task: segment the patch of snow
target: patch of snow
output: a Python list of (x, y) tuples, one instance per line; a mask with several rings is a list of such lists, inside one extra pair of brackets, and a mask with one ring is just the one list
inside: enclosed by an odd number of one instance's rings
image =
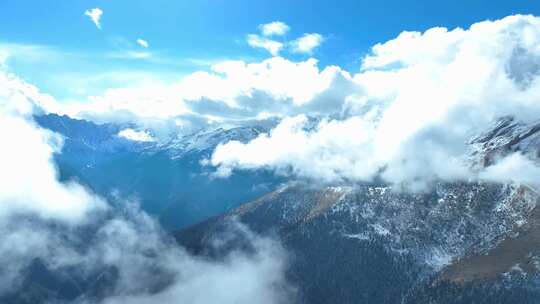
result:
[(387, 236), (390, 235), (390, 231), (378, 223), (377, 223), (369, 225), (374, 229), (374, 231), (378, 234), (383, 236)]
[(430, 256), (427, 258), (426, 263), (432, 267), (436, 270), (439, 270), (448, 265), (449, 265), (452, 260), (453, 256), (447, 252), (439, 248), (434, 248), (431, 252)]

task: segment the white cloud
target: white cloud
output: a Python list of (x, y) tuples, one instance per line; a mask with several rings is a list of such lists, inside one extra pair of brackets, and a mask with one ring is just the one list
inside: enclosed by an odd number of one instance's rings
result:
[(291, 173), (301, 177), (317, 177), (316, 179), (323, 182), (327, 181), (332, 182), (345, 178), (366, 179), (379, 169), (378, 164), (373, 162), (359, 163), (358, 159), (368, 159), (375, 150), (369, 148), (374, 126), (356, 117), (342, 122), (336, 121), (326, 121), (321, 123), (316, 130), (309, 130), (308, 119), (303, 115), (285, 119), (269, 134), (264, 134), (245, 145), (235, 140), (218, 147), (212, 156), (211, 161), (213, 165), (221, 165), (221, 173), (227, 174), (234, 168), (252, 169), (263, 167), (279, 170), (278, 172), (287, 174)]
[(147, 59), (147, 60), (152, 58), (152, 53), (147, 51), (118, 51), (114, 52), (111, 52), (107, 55), (111, 58), (124, 59)]
[(100, 21), (102, 14), (103, 16), (103, 11), (99, 8), (95, 8), (87, 10), (86, 10), (84, 14), (89, 17), (94, 24), (95, 24), (98, 29), (101, 29), (101, 25)]
[(51, 96), (40, 92), (38, 88), (23, 81), (14, 75), (12, 74), (7, 74), (0, 70), (0, 114), (10, 115), (15, 114), (25, 116), (32, 114), (35, 109), (38, 108), (48, 111), (55, 112), (60, 111), (60, 106), (56, 100)]
[(81, 186), (73, 183), (64, 185), (56, 181), (57, 171), (50, 161), (55, 148), (48, 143), (52, 141), (60, 142), (53, 135), (34, 127), (21, 118), (2, 116), (0, 120), (0, 135), (4, 142), (4, 147), (0, 152), (0, 164), (3, 169), (0, 175), (0, 181), (4, 186), (4, 190), (0, 191), (0, 202), (4, 205), (0, 209), (0, 219), (14, 213), (24, 213), (31, 212), (36, 213), (45, 218), (57, 218), (67, 221), (80, 221), (89, 210), (104, 205), (101, 201), (90, 194)]
[(38, 89), (13, 76), (0, 71), (0, 136), (3, 141), (3, 147), (0, 151), (0, 166), (5, 169), (0, 172), (0, 181), (4, 186), (0, 192), (0, 221), (14, 213), (35, 213), (44, 218), (61, 220), (67, 222), (79, 222), (91, 209), (99, 209), (104, 207), (103, 201), (89, 193), (81, 186), (74, 183), (62, 184), (56, 180), (57, 174), (56, 169), (52, 162), (53, 153), (61, 149), (62, 139), (58, 135), (36, 127), (28, 121), (37, 108), (54, 108), (57, 104), (51, 97), (40, 93)]
[(513, 181), (533, 186), (533, 190), (539, 184), (540, 176), (540, 167), (532, 161), (519, 153), (513, 153), (494, 164), (481, 173), (481, 177), (487, 180), (496, 181), (504, 181), (509, 182)]
[[(98, 281), (109, 284), (110, 288), (104, 288), (99, 284), (81, 284), (85, 289), (97, 286), (101, 290), (83, 290), (76, 303), (175, 303), (182, 301), (193, 303), (243, 303), (262, 296), (260, 303), (286, 303), (293, 294), (285, 277), (287, 255), (280, 244), (273, 239), (259, 236), (240, 225), (232, 224), (226, 232), (246, 241), (253, 250), (245, 251), (240, 249), (229, 251), (219, 260), (194, 257), (180, 247), (162, 230), (157, 222), (128, 202), (113, 208), (76, 182), (60, 182), (51, 156), (61, 148), (62, 140), (59, 136), (38, 127), (32, 121), (32, 115), (42, 100), (47, 98), (34, 87), (13, 76), (6, 75), (0, 70), (0, 135), (3, 144), (0, 150), (0, 230), (3, 240), (0, 245), (0, 297), (24, 294), (24, 282), (40, 283), (40, 278), (29, 267), (38, 260), (50, 272), (49, 281), (68, 279), (72, 283)], [(97, 292), (102, 299), (88, 299), (89, 295)], [(52, 302), (64, 302), (70, 299), (46, 299)], [(215, 237), (224, 242), (232, 236)], [(113, 268), (115, 276), (107, 276)]]
[(68, 57), (74, 58), (73, 53), (58, 51), (60, 50), (48, 46), (36, 44), (5, 43), (0, 43), (0, 53), (3, 57), (5, 61), (5, 64), (9, 63), (11, 60), (24, 61), (30, 64), (34, 64), (40, 62), (47, 61), (47, 62), (55, 60), (64, 60)]
[(323, 35), (316, 33), (306, 33), (301, 37), (291, 42), (292, 50), (297, 53), (312, 54), (314, 50), (321, 45), (324, 40)]
[(261, 37), (257, 35), (251, 34), (247, 36), (247, 42), (251, 47), (264, 49), (274, 56), (277, 56), (282, 48), (283, 48), (283, 43), (273, 40), (266, 38)]
[(127, 129), (121, 130), (118, 134), (118, 136), (134, 141), (143, 142), (151, 142), (155, 141), (151, 134), (150, 134), (146, 131), (137, 131), (129, 128)]
[[(468, 152), (467, 142), (471, 137), (483, 131), (494, 119), (506, 115), (511, 115), (522, 121), (531, 121), (540, 115), (540, 106), (537, 102), (540, 92), (540, 19), (530, 16), (512, 16), (501, 20), (476, 23), (469, 30), (457, 29), (450, 31), (440, 28), (431, 29), (423, 33), (403, 33), (395, 39), (375, 46), (372, 53), (364, 58), (362, 72), (352, 76), (357, 91), (334, 105), (341, 108), (344, 117), (322, 122), (312, 131), (304, 118), (287, 119), (269, 135), (263, 135), (247, 144), (231, 142), (217, 148), (211, 160), (223, 174), (236, 169), (271, 168), (309, 178), (334, 182), (353, 180), (371, 180), (377, 175), (392, 183), (406, 182), (417, 188), (437, 179), (452, 180), (479, 177), (470, 171), (465, 159)], [(273, 153), (264, 153), (271, 147)], [(483, 173), (480, 178), (487, 178)]]
[[(513, 154), (478, 172), (472, 172), (465, 160), (468, 152), (467, 141), (499, 116), (512, 115), (523, 121), (537, 119), (540, 113), (540, 19), (530, 16), (512, 16), (501, 20), (476, 23), (468, 29), (449, 30), (437, 28), (421, 33), (403, 33), (395, 39), (375, 46), (370, 55), (365, 57), (360, 72), (352, 75), (334, 66), (319, 69), (316, 59), (294, 62), (278, 57), (255, 63), (229, 61), (213, 65), (210, 71), (200, 71), (179, 79), (173, 84), (154, 84), (132, 88), (111, 88), (101, 96), (95, 96), (87, 103), (63, 105), (12, 75), (0, 74), (0, 134), (4, 141), (0, 156), (0, 233), (6, 241), (0, 243), (0, 264), (10, 268), (0, 273), (0, 293), (13, 288), (20, 280), (26, 266), (36, 258), (44, 259), (54, 270), (65, 271), (75, 264), (90, 273), (99, 273), (108, 266), (117, 266), (120, 281), (106, 300), (110, 303), (165, 303), (183, 298), (191, 303), (240, 302), (256, 298), (272, 302), (285, 301), (289, 294), (283, 286), (286, 261), (282, 248), (275, 241), (240, 230), (256, 248), (254, 253), (233, 252), (220, 262), (199, 259), (172, 245), (153, 220), (140, 211), (130, 211), (130, 215), (108, 217), (103, 201), (76, 183), (59, 183), (51, 156), (61, 145), (60, 137), (35, 126), (30, 117), (36, 108), (113, 121), (131, 119), (142, 124), (152, 121), (180, 121), (193, 119), (245, 119), (269, 115), (285, 117), (274, 130), (247, 143), (232, 141), (219, 146), (209, 160), (224, 176), (236, 170), (266, 168), (285, 174), (329, 182), (369, 181), (378, 176), (391, 183), (406, 183), (417, 189), (432, 181), (477, 178), (493, 181), (514, 181), (536, 184), (540, 177), (537, 165), (519, 154)], [(156, 270), (170, 273), (173, 279), (168, 288), (153, 294), (145, 292), (155, 279)], [(83, 242), (74, 225), (96, 237), (95, 242)], [(20, 216), (37, 217), (37, 221), (20, 221)], [(311, 114), (321, 114), (322, 120), (309, 119)], [(144, 136), (134, 131), (130, 135)]]
[(145, 40), (141, 39), (137, 39), (136, 42), (141, 46), (145, 48), (148, 48), (149, 47), (149, 43)]
[[(237, 251), (233, 251), (223, 256), (220, 263), (191, 257), (181, 249), (167, 246), (159, 240), (145, 244), (145, 234), (141, 235), (138, 228), (134, 226), (120, 230), (115, 227), (106, 230), (106, 238), (112, 242), (106, 242), (103, 251), (100, 247), (95, 248), (98, 255), (104, 255), (100, 252), (105, 252), (105, 261), (112, 261), (114, 265), (120, 265), (122, 279), (116, 289), (120, 292), (104, 300), (105, 304), (127, 303), (132, 304), (169, 303), (187, 302), (196, 304), (215, 303), (249, 303), (256, 297), (258, 303), (293, 303), (293, 289), (287, 285), (284, 276), (285, 265), (283, 248), (272, 239), (258, 237), (241, 225), (233, 224), (226, 233), (243, 239), (255, 249), (253, 254)], [(146, 292), (155, 272), (175, 275), (174, 282), (165, 289), (156, 293)], [(226, 243), (229, 236), (225, 235), (214, 243)], [(133, 239), (135, 244), (123, 244), (122, 240)], [(158, 255), (154, 258), (148, 258), (150, 252)], [(140, 282), (134, 282), (133, 277), (139, 278)], [(151, 233), (150, 238), (156, 238)], [(153, 278), (157, 283), (159, 278)], [(149, 275), (150, 280), (144, 278)], [(129, 253), (135, 249), (134, 254)]]
[[(333, 160), (322, 168), (325, 180), (368, 180), (379, 174), (389, 182), (422, 181), (465, 178), (471, 174), (463, 161), (469, 137), (482, 131), (493, 119), (505, 115), (513, 115), (524, 121), (537, 118), (540, 107), (536, 101), (540, 93), (539, 76), (540, 62), (538, 19), (531, 16), (512, 16), (501, 20), (477, 23), (466, 29), (433, 28), (423, 33), (405, 32), (394, 39), (374, 46), (371, 53), (365, 57), (359, 73), (352, 75), (335, 66), (319, 68), (315, 59), (297, 62), (277, 57), (258, 62), (228, 61), (213, 65), (209, 71), (199, 71), (180, 78), (172, 84), (157, 83), (132, 87), (110, 88), (102, 96), (92, 96), (88, 102), (64, 105), (59, 109), (71, 115), (103, 121), (135, 121), (140, 129), (147, 129), (149, 121), (168, 121), (167, 125), (190, 125), (274, 116), (321, 115), (327, 118), (321, 126), (313, 128), (313, 121), (306, 122), (304, 128), (284, 128), (292, 137), (304, 140), (309, 151), (292, 151), (277, 142), (275, 146), (298, 156), (296, 161), (284, 157), (263, 161), (253, 159), (242, 150), (253, 151), (249, 145), (235, 147), (237, 155), (244, 155), (245, 161), (227, 153), (227, 145), (220, 147), (213, 162), (224, 172), (236, 169), (266, 167), (291, 170), (299, 175), (316, 177), (302, 158), (304, 152), (313, 157), (309, 163), (319, 163), (328, 159)], [(339, 137), (348, 133), (350, 145), (340, 142), (336, 149), (326, 146), (331, 137)], [(344, 129), (349, 127), (358, 129), (358, 125), (368, 126), (360, 141)], [(341, 167), (340, 157), (350, 162), (347, 168)], [(324, 135), (330, 130), (336, 130), (334, 136)]]
[(275, 35), (277, 36), (281, 36), (287, 33), (290, 29), (288, 25), (283, 22), (279, 21), (276, 21), (265, 24), (258, 25), (261, 31), (264, 36), (271, 36)]
[(337, 67), (318, 68), (315, 58), (300, 62), (294, 62), (278, 57), (255, 63), (248, 63), (241, 61), (227, 61), (212, 65), (210, 71), (201, 71), (185, 76), (172, 85), (149, 85), (141, 84), (134, 88), (125, 88), (109, 89), (101, 96), (92, 97), (87, 101), (64, 105), (62, 110), (69, 115), (103, 121), (114, 121), (122, 117), (132, 116), (136, 120), (156, 119), (161, 120), (194, 117), (200, 117), (205, 120), (210, 116), (219, 121), (234, 119), (251, 119), (264, 116), (279, 116), (302, 113), (315, 114), (341, 112), (340, 106), (347, 95), (357, 92), (351, 76)]
[(5, 50), (0, 49), (0, 68), (4, 67), (8, 59), (9, 55), (9, 53)]
[(0, 134), (3, 144), (0, 154), (0, 165), (3, 169), (0, 173), (0, 181), (3, 185), (0, 189), (0, 231), (6, 240), (0, 247), (0, 264), (8, 266), (0, 271), (0, 294), (4, 294), (20, 282), (20, 274), (32, 259), (28, 255), (39, 254), (48, 246), (52, 246), (53, 242), (47, 242), (46, 237), (25, 224), (33, 222), (28, 218), (34, 218), (34, 222), (43, 221), (61, 224), (68, 230), (81, 223), (85, 223), (91, 213), (105, 209), (105, 202), (76, 183), (60, 183), (57, 179), (57, 171), (52, 162), (53, 153), (61, 148), (62, 140), (59, 136), (36, 127), (30, 120), (37, 104), (49, 103), (48, 96), (41, 95), (37, 89), (13, 76), (0, 71)]
[[(233, 119), (252, 119), (257, 117), (276, 116), (304, 113), (308, 114), (339, 113), (341, 104), (347, 95), (355, 92), (355, 85), (350, 74), (335, 66), (320, 68), (315, 58), (296, 62), (277, 57), (258, 62), (232, 61), (219, 61), (210, 65), (208, 71), (200, 71), (186, 75), (165, 74), (166, 78), (160, 78), (163, 74), (150, 72), (114, 70), (88, 75), (75, 69), (67, 74), (56, 75), (54, 82), (66, 84), (67, 89), (77, 88), (79, 97), (62, 100), (62, 105), (48, 105), (47, 110), (81, 118), (91, 119), (100, 122), (138, 122), (153, 120), (175, 119), (179, 116), (201, 117), (198, 120), (205, 120), (211, 117), (215, 122)], [(34, 46), (5, 46), (9, 54), (15, 54), (18, 60), (35, 57), (36, 63), (42, 64), (52, 57), (59, 64), (67, 54), (46, 48)], [(161, 57), (149, 52), (112, 52), (104, 55), (111, 59), (136, 60), (142, 59), (153, 62)], [(71, 57), (73, 62), (83, 60), (78, 57)], [(42, 53), (52, 53), (42, 58), (38, 56)]]

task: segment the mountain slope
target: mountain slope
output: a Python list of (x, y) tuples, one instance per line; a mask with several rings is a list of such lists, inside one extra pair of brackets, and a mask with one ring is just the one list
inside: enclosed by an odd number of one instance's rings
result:
[[(262, 233), (277, 233), (286, 246), (292, 253), (290, 276), (293, 282), (299, 286), (306, 303), (396, 303), (411, 297), (410, 292), (427, 281), (451, 279), (447, 275), (462, 257), (475, 256), (506, 242), (523, 228), (522, 222), (536, 220), (536, 196), (525, 188), (511, 185), (475, 184), (439, 184), (433, 192), (418, 194), (396, 192), (392, 188), (369, 185), (355, 188), (336, 188), (312, 189), (301, 187), (288, 187), (267, 195), (260, 199), (236, 209), (227, 214), (178, 233), (177, 237), (180, 243), (200, 254), (211, 254), (203, 250), (209, 246), (205, 242), (229, 220), (236, 218)], [(502, 264), (491, 270), (498, 275), (511, 270), (511, 266), (505, 269)], [(510, 264), (520, 260), (511, 255), (504, 254)], [(464, 266), (456, 275), (465, 275), (471, 268)], [(537, 243), (527, 243), (529, 249), (540, 249)]]
[(63, 150), (54, 157), (62, 180), (76, 179), (114, 203), (121, 203), (126, 199), (137, 199), (144, 210), (159, 217), (161, 222), (168, 228), (181, 228), (220, 213), (272, 190), (280, 183), (281, 179), (268, 172), (262, 171), (241, 173), (227, 179), (216, 178), (212, 176), (212, 169), (200, 164), (202, 160), (209, 157), (216, 145), (231, 140), (247, 141), (268, 130), (273, 122), (253, 122), (237, 127), (233, 126), (201, 130), (191, 134), (180, 134), (165, 142), (137, 142), (118, 136), (119, 131), (130, 126), (108, 124), (100, 125), (90, 122), (52, 114), (35, 117), (37, 123), (43, 127), (61, 134), (65, 139)]
[[(176, 235), (178, 241), (196, 254), (220, 257), (224, 253), (211, 245), (213, 237), (225, 229), (229, 221), (238, 219), (260, 234), (274, 234), (279, 237), (290, 254), (289, 280), (300, 290), (300, 303), (533, 303), (540, 289), (537, 264), (540, 253), (540, 212), (537, 206), (538, 192), (530, 185), (477, 182), (437, 183), (427, 192), (417, 193), (403, 192), (401, 188), (378, 183), (334, 187), (306, 185), (301, 183), (280, 187), (282, 180), (265, 171), (249, 171), (237, 173), (228, 179), (210, 178), (211, 171), (199, 162), (209, 156), (216, 145), (229, 140), (247, 141), (268, 130), (269, 125), (255, 123), (241, 126), (209, 129), (179, 136), (168, 142), (133, 142), (116, 136), (125, 126), (99, 125), (58, 116), (49, 116), (36, 119), (40, 124), (64, 135), (66, 139), (64, 150), (55, 157), (63, 179), (78, 179), (114, 203), (118, 203), (117, 197), (137, 197), (144, 209), (157, 216), (170, 228), (184, 227), (220, 213), (226, 213), (180, 231)], [(524, 124), (507, 117), (495, 123), (489, 130), (471, 140), (471, 166), (483, 168), (512, 153), (521, 153), (536, 162), (540, 143), (540, 129), (536, 123)], [(52, 290), (32, 285), (37, 294)], [(241, 241), (227, 250), (244, 246)], [(252, 200), (248, 205), (239, 203)]]
[[(439, 182), (426, 192), (419, 193), (403, 192), (401, 188), (382, 184), (361, 184), (348, 187), (319, 187), (300, 184), (282, 188), (218, 217), (177, 233), (177, 240), (197, 254), (206, 255), (218, 254), (208, 250), (208, 241), (229, 221), (237, 219), (259, 232), (277, 234), (291, 254), (289, 277), (298, 286), (306, 303), (535, 303), (540, 290), (540, 212), (538, 191), (532, 186), (514, 183), (502, 184), (479, 182)], [(485, 132), (471, 140), (471, 167), (486, 168), (497, 160), (513, 153), (520, 153), (537, 162), (540, 149), (540, 128), (538, 123), (525, 124), (506, 117), (497, 121)]]

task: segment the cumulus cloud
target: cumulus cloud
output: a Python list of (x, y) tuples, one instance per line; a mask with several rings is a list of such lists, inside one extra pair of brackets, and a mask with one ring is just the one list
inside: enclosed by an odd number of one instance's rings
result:
[[(217, 148), (211, 160), (221, 173), (227, 173), (234, 169), (273, 168), (279, 171), (287, 170), (297, 175), (336, 182), (351, 180), (372, 180), (377, 177), (393, 183), (408, 183), (420, 187), (429, 181), (465, 179), (479, 175), (470, 170), (465, 160), (468, 150), (467, 143), (472, 136), (481, 132), (496, 118), (509, 115), (526, 122), (538, 117), (540, 107), (536, 101), (540, 95), (539, 75), (540, 19), (532, 16), (511, 16), (501, 20), (480, 22), (467, 29), (448, 30), (444, 28), (434, 28), (422, 33), (406, 31), (394, 39), (374, 46), (371, 54), (365, 57), (360, 72), (352, 76), (357, 91), (334, 105), (341, 108), (344, 117), (324, 120), (314, 128), (307, 125), (307, 120), (301, 116), (285, 120), (273, 131), (245, 144), (230, 142)], [(486, 174), (497, 175), (496, 167), (479, 176), (486, 178)]]
[(149, 47), (149, 43), (145, 40), (139, 38), (139, 39), (136, 40), (137, 43), (144, 48), (148, 48)]
[(101, 29), (101, 25), (100, 21), (102, 14), (103, 16), (103, 11), (99, 8), (95, 8), (87, 10), (86, 10), (84, 14), (89, 17), (94, 24), (95, 24), (98, 29)]
[(17, 114), (16, 115), (25, 117), (39, 110), (45, 110), (53, 112), (60, 112), (60, 105), (51, 95), (41, 93), (38, 88), (24, 81), (12, 74), (5, 73), (4, 71), (0, 70), (0, 113), (7, 115)]
[[(481, 132), (496, 118), (509, 114), (526, 123), (538, 116), (540, 60), (538, 26), (538, 17), (517, 15), (498, 20), (477, 23), (466, 29), (433, 28), (423, 32), (404, 32), (394, 39), (374, 46), (369, 54), (363, 58), (359, 73), (351, 74), (336, 66), (319, 68), (316, 58), (295, 62), (278, 56), (258, 62), (228, 61), (215, 64), (207, 71), (199, 71), (185, 76), (170, 84), (141, 85), (135, 88), (111, 88), (102, 95), (90, 97), (88, 101), (63, 105), (56, 109), (72, 116), (101, 121), (135, 122), (139, 129), (149, 129), (159, 139), (161, 133), (149, 127), (159, 122), (167, 128), (195, 128), (217, 123), (277, 116), (285, 119), (278, 138), (269, 133), (266, 139), (246, 144), (232, 143), (220, 145), (211, 161), (222, 173), (242, 169), (271, 168), (305, 177), (330, 181), (369, 180), (379, 177), (389, 182), (421, 184), (439, 179), (452, 180), (476, 176), (464, 159), (468, 152), (467, 142), (473, 136)], [(271, 157), (260, 152), (260, 142), (280, 149)], [(306, 144), (294, 150), (284, 142), (289, 136)], [(257, 42), (265, 41), (267, 37), (255, 35)], [(318, 173), (311, 165), (321, 164)], [(274, 47), (275, 53), (284, 46)], [(342, 136), (348, 140), (340, 142)]]
[(316, 33), (307, 33), (299, 38), (291, 42), (292, 50), (297, 53), (312, 54), (315, 49), (321, 45), (324, 40), (323, 35)]
[(212, 65), (210, 71), (199, 71), (186, 76), (171, 85), (142, 85), (136, 88), (116, 88), (107, 90), (104, 95), (91, 97), (89, 101), (64, 104), (60, 110), (72, 116), (100, 121), (118, 122), (130, 119), (146, 127), (149, 120), (164, 122), (168, 121), (181, 126), (192, 125), (203, 126), (214, 121), (218, 122), (274, 116), (293, 115), (303, 113), (315, 115), (320, 114), (334, 114), (342, 112), (340, 106), (348, 95), (357, 92), (358, 88), (350, 74), (335, 66), (320, 69), (316, 59), (295, 62), (279, 57), (274, 57), (261, 62), (249, 63), (242, 61), (226, 61)]
[[(344, 122), (332, 121), (326, 121), (319, 124), (316, 130), (309, 129), (309, 121), (306, 116), (301, 115), (285, 119), (269, 134), (264, 134), (246, 144), (235, 141), (229, 142), (217, 148), (212, 157), (211, 162), (215, 165), (221, 165), (219, 174), (225, 175), (229, 174), (231, 168), (240, 168), (249, 169), (262, 167), (273, 168), (285, 173), (291, 171), (298, 176), (305, 177), (317, 176), (321, 180), (333, 181), (343, 176), (363, 178), (379, 168), (368, 163), (357, 164), (355, 154), (361, 153), (365, 159), (374, 151), (360, 149), (370, 140), (372, 126), (357, 118), (353, 118)], [(348, 149), (354, 149), (354, 154), (349, 152)]]
[(282, 48), (283, 48), (283, 43), (270, 39), (262, 37), (261, 38), (259, 35), (251, 34), (247, 36), (247, 44), (254, 48), (260, 48), (264, 49), (274, 56), (277, 56)]
[[(30, 116), (35, 110), (34, 102), (38, 102), (42, 97), (35, 87), (28, 85), (15, 77), (0, 73), (0, 135), (3, 141), (3, 147), (0, 151), (0, 164), (3, 169), (0, 173), (0, 181), (3, 185), (0, 191), (0, 229), (5, 238), (0, 248), (0, 253), (4, 267), (0, 267), (0, 295), (9, 290), (20, 280), (19, 275), (31, 260), (27, 255), (32, 254), (51, 244), (44, 243), (42, 238), (34, 233), (33, 229), (24, 226), (24, 220), (28, 221), (28, 217), (32, 217), (39, 221), (59, 222), (71, 229), (75, 225), (86, 222), (92, 212), (103, 210), (107, 207), (102, 200), (88, 192), (84, 187), (75, 183), (62, 184), (58, 181), (56, 169), (52, 162), (52, 154), (59, 150), (62, 144), (62, 139), (53, 133), (37, 128), (30, 120)], [(14, 230), (10, 227), (20, 227)]]
[(101, 201), (87, 192), (79, 185), (74, 183), (66, 184), (60, 184), (56, 179), (56, 170), (51, 163), (52, 155), (61, 143), (61, 139), (57, 138), (52, 134), (34, 127), (21, 118), (11, 117), (3, 115), (0, 119), (0, 134), (5, 144), (4, 148), (0, 150), (0, 164), (3, 168), (0, 178), (4, 190), (0, 191), (0, 202), (3, 202), (3, 206), (0, 210), (0, 217), (15, 213), (34, 212), (45, 218), (60, 218), (66, 221), (80, 221), (89, 210), (104, 205)]
[[(260, 25), (259, 26), (262, 36), (254, 34), (247, 35), (247, 41), (250, 46), (256, 48), (261, 48), (267, 50), (272, 56), (277, 56), (282, 49), (284, 48), (285, 44), (279, 41), (267, 38), (271, 36), (283, 36), (291, 29), (288, 25), (279, 21), (269, 23)], [(325, 38), (321, 34), (315, 33), (305, 33), (305, 34), (289, 43), (290, 50), (295, 53), (312, 54), (315, 49), (321, 45)]]
[(290, 29), (288, 25), (282, 22), (278, 21), (274, 21), (266, 24), (259, 25), (260, 32), (262, 33), (262, 36), (255, 34), (251, 34), (247, 35), (246, 41), (251, 47), (255, 48), (259, 48), (263, 49), (267, 51), (273, 56), (277, 56), (284, 46), (284, 43), (269, 38), (267, 37), (274, 36), (281, 36), (287, 33)]
[(509, 182), (514, 181), (528, 185), (533, 187), (538, 185), (540, 178), (540, 167), (532, 161), (520, 153), (514, 153), (503, 158), (493, 165), (488, 167), (486, 170), (481, 173), (481, 177), (487, 180), (498, 181), (505, 181)]
[(3, 185), (0, 190), (0, 231), (3, 240), (0, 245), (0, 300), (9, 302), (24, 298), (32, 302), (117, 303), (175, 303), (182, 301), (193, 303), (246, 303), (259, 298), (262, 303), (286, 303), (293, 295), (293, 290), (285, 280), (286, 254), (278, 242), (271, 238), (258, 236), (239, 224), (231, 223), (224, 236), (216, 238), (215, 247), (230, 239), (241, 238), (251, 250), (228, 250), (220, 260), (192, 256), (176, 244), (166, 232), (162, 231), (158, 223), (128, 201), (113, 207), (76, 182), (59, 182), (52, 154), (61, 150), (62, 140), (58, 135), (42, 129), (33, 123), (31, 116), (41, 109), (35, 105), (46, 98), (36, 88), (13, 76), (5, 75), (0, 71), (0, 134), (3, 144), (0, 154), (0, 181)]
[(259, 27), (261, 31), (264, 36), (271, 36), (275, 35), (277, 36), (281, 36), (287, 33), (290, 29), (290, 28), (286, 23), (279, 21), (276, 21), (268, 23), (259, 25)]

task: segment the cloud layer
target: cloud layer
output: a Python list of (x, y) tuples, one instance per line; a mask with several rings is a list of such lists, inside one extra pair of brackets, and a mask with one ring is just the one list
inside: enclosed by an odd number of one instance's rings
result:
[[(153, 220), (128, 202), (119, 212), (76, 182), (60, 183), (51, 156), (62, 147), (62, 138), (33, 124), (31, 115), (37, 111), (65, 113), (98, 121), (131, 122), (140, 127), (193, 128), (217, 123), (277, 116), (283, 120), (275, 129), (247, 143), (232, 141), (218, 146), (209, 161), (223, 177), (237, 170), (270, 169), (282, 174), (330, 183), (369, 181), (379, 178), (387, 182), (421, 188), (434, 181), (479, 178), (492, 181), (516, 181), (536, 184), (540, 175), (539, 167), (520, 154), (513, 154), (480, 171), (472, 171), (467, 161), (469, 139), (483, 130), (498, 117), (509, 115), (526, 122), (536, 120), (540, 113), (540, 19), (532, 16), (511, 16), (500, 20), (477, 23), (466, 29), (433, 28), (424, 32), (404, 32), (394, 39), (374, 46), (371, 53), (364, 58), (359, 73), (352, 74), (334, 66), (319, 68), (315, 58), (297, 62), (280, 57), (274, 57), (260, 62), (228, 61), (213, 65), (208, 71), (200, 71), (181, 78), (173, 85), (157, 84), (131, 88), (114, 88), (83, 103), (62, 104), (14, 76), (0, 71), (0, 134), (4, 142), (0, 154), (0, 184), (0, 228), (4, 241), (0, 246), (0, 296), (21, 287), (29, 266), (37, 259), (43, 261), (49, 271), (60, 274), (78, 269), (83, 279), (92, 279), (113, 268), (117, 274), (116, 283), (99, 299), (106, 303), (175, 303), (179, 298), (191, 303), (245, 303), (258, 299), (260, 303), (281, 303), (293, 296), (285, 278), (286, 254), (275, 240), (255, 235), (241, 226), (232, 225), (232, 233), (245, 237), (254, 251), (232, 251), (219, 261), (196, 258), (175, 245)], [(150, 140), (150, 133), (126, 128), (120, 135), (135, 140)], [(287, 32), (274, 26), (256, 38), (263, 45), (268, 36)], [(308, 53), (320, 43), (311, 38), (300, 49)], [(99, 13), (90, 11), (89, 15), (99, 28)]]
[[(278, 56), (260, 62), (226, 61), (212, 65), (209, 70), (196, 72), (180, 78), (172, 84), (142, 85), (136, 88), (111, 88), (103, 95), (90, 97), (89, 101), (58, 105), (46, 98), (40, 103), (46, 110), (99, 121), (130, 122), (138, 126), (136, 133), (150, 128), (158, 141), (171, 130), (191, 130), (219, 123), (271, 117), (283, 118), (282, 124), (275, 130), (247, 144), (232, 142), (220, 145), (210, 160), (222, 176), (237, 170), (264, 168), (295, 176), (329, 182), (368, 181), (379, 178), (391, 183), (404, 183), (419, 187), (436, 180), (451, 180), (487, 177), (483, 172), (472, 172), (467, 161), (469, 138), (483, 131), (498, 117), (511, 115), (524, 122), (530, 122), (538, 117), (540, 50), (539, 18), (532, 16), (515, 15), (500, 20), (475, 23), (468, 29), (433, 28), (423, 32), (404, 32), (394, 39), (374, 46), (369, 54), (363, 58), (359, 72), (352, 74), (336, 66), (319, 67), (315, 58), (295, 62)], [(261, 34), (251, 37), (263, 45), (268, 35), (279, 36), (277, 28), (286, 28), (270, 23), (265, 37), (265, 25), (260, 26)], [(315, 34), (306, 34), (303, 46), (297, 41), (303, 52), (310, 52), (323, 38)]]
[[(32, 115), (47, 97), (17, 78), (0, 72), (0, 131), (3, 147), (0, 151), (0, 181), (3, 185), (0, 191), (0, 231), (3, 240), (0, 245), (0, 298), (22, 295), (32, 297), (31, 288), (41, 284), (71, 284), (59, 293), (72, 294), (74, 285), (80, 295), (73, 302), (78, 303), (176, 303), (180, 301), (192, 303), (248, 303), (257, 298), (262, 303), (287, 303), (293, 295), (293, 290), (285, 281), (286, 253), (278, 242), (271, 238), (258, 236), (239, 224), (232, 223), (225, 234), (216, 240), (216, 246), (234, 237), (243, 239), (252, 250), (231, 250), (218, 260), (198, 258), (189, 254), (164, 232), (156, 221), (137, 208), (136, 204), (128, 201), (114, 208), (76, 182), (63, 183), (58, 181), (56, 169), (52, 160), (52, 154), (61, 150), (62, 138), (35, 125), (32, 120)], [(39, 299), (54, 302), (71, 299), (61, 298)], [(47, 272), (47, 282), (38, 281), (46, 274), (36, 272)], [(37, 262), (43, 265), (40, 271), (34, 268)], [(46, 286), (39, 289), (46, 291)]]
[(327, 114), (337, 114), (341, 111), (340, 106), (347, 95), (352, 94), (358, 90), (350, 74), (334, 66), (327, 67), (321, 70), (317, 65), (317, 59), (295, 62), (277, 56), (257, 63), (247, 63), (243, 61), (227, 61), (212, 65), (211, 71), (199, 71), (182, 78), (172, 85), (143, 85), (137, 88), (115, 88), (107, 90), (104, 95), (90, 97), (90, 101), (64, 104), (49, 110), (101, 122), (134, 122), (146, 128), (158, 125), (165, 125), (177, 128), (195, 129), (212, 123), (236, 120), (264, 118), (270, 116), (285, 116), (303, 113), (312, 115)]
[[(444, 28), (434, 28), (423, 32), (404, 32), (394, 39), (374, 46), (371, 53), (363, 59), (361, 72), (345, 79), (352, 90), (332, 105), (344, 115), (337, 119), (325, 119), (315, 127), (309, 126), (307, 118), (300, 116), (286, 119), (273, 131), (245, 144), (230, 142), (217, 148), (211, 160), (222, 174), (236, 169), (273, 168), (281, 172), (292, 172), (298, 176), (331, 182), (356, 181), (369, 181), (378, 176), (391, 183), (405, 183), (419, 187), (430, 181), (464, 179), (475, 177), (466, 161), (468, 140), (483, 130), (498, 117), (511, 115), (524, 122), (536, 119), (540, 115), (538, 99), (540, 95), (539, 75), (540, 71), (540, 20), (532, 16), (511, 16), (501, 20), (480, 22), (467, 29), (448, 30)], [(315, 98), (308, 98), (304, 105), (309, 105)], [(497, 176), (504, 176), (503, 172), (497, 171)], [(337, 69), (337, 74), (344, 73)]]

